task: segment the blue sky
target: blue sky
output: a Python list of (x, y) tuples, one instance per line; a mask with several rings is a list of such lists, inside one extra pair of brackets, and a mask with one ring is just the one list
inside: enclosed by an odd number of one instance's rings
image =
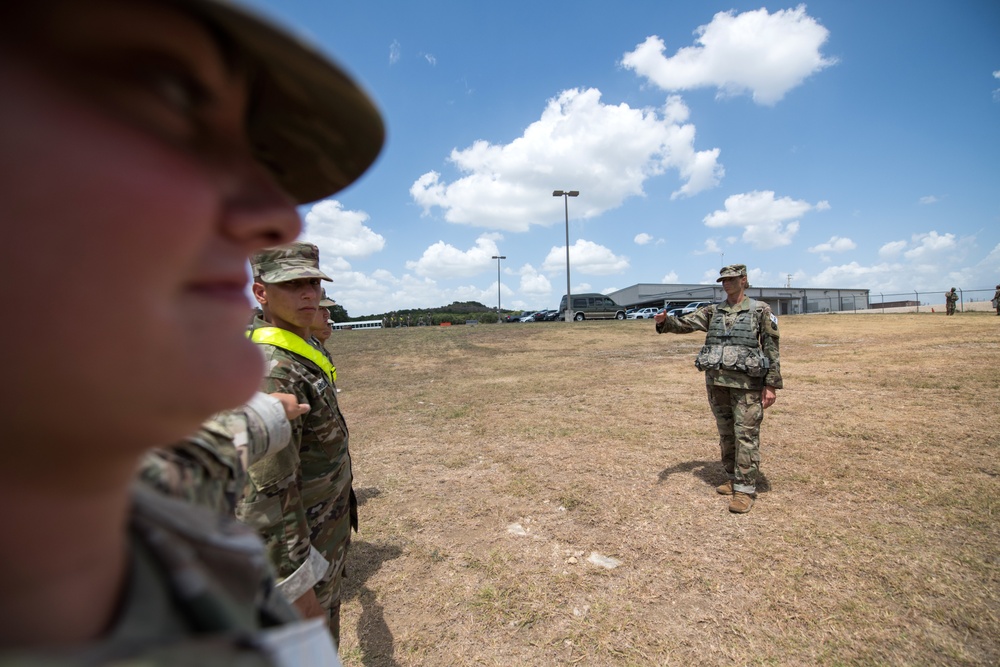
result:
[(568, 200), (572, 290), (606, 292), (638, 283), (713, 282), (722, 263), (746, 262), (753, 285), (868, 288), (875, 292), (991, 288), (1000, 281), (1000, 4), (994, 1), (826, 0), (799, 5), (687, 0), (506, 2), (349, 0), (253, 0), (252, 4), (297, 30), (336, 58), (371, 92), (387, 121), (388, 141), (377, 163), (361, 180), (336, 197), (304, 208), (305, 239), (320, 245), (323, 266), (335, 280), (327, 291), (354, 316), (472, 300), (497, 305), (497, 254), (502, 254), (500, 290), (503, 308), (555, 308), (566, 286), (564, 208), (552, 190), (580, 190), (580, 197)]

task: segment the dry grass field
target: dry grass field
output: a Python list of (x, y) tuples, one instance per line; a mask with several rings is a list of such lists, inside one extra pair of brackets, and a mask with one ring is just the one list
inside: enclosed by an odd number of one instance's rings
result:
[[(713, 487), (724, 480), (702, 376), (691, 363), (704, 336), (656, 335), (649, 321), (517, 324), (338, 332), (328, 341), (340, 372), (341, 404), (349, 423), (362, 526), (348, 559), (341, 654), (346, 666), (495, 665), (997, 665), (1000, 653), (1000, 318), (986, 314), (822, 315), (781, 318), (784, 385), (762, 428), (762, 487), (751, 514), (733, 516)], [(589, 562), (593, 553), (620, 561), (613, 570)]]

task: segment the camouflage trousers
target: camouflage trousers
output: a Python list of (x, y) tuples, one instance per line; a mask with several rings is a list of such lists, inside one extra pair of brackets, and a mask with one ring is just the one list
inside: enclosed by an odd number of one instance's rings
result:
[(314, 523), (311, 519), (312, 544), (318, 548), (331, 565), (322, 579), (316, 583), (313, 589), (322, 608), (326, 610), (331, 633), (338, 647), (340, 643), (340, 614), (342, 585), (345, 574), (346, 557), (350, 544), (350, 529), (349, 502), (347, 494), (341, 494), (330, 507), (332, 514), (323, 521)]
[(760, 461), (759, 436), (763, 413), (760, 389), (739, 389), (709, 384), (707, 388), (708, 400), (716, 420), (720, 439), (721, 461), (729, 477), (733, 482), (733, 490), (750, 494), (755, 494)]

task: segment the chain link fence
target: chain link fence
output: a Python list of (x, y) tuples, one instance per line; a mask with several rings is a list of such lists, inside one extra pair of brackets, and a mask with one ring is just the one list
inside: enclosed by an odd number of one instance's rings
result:
[[(945, 313), (946, 309), (945, 292), (951, 288), (906, 292), (879, 292), (862, 289), (836, 289), (750, 286), (745, 293), (749, 296), (768, 303), (776, 315), (790, 315), (841, 312), (866, 313), (923, 312)], [(720, 286), (709, 285), (691, 285), (682, 289), (655, 295), (631, 305), (638, 307), (653, 305), (670, 309), (679, 308), (696, 301), (718, 302), (726, 298)], [(956, 308), (956, 312), (993, 311), (994, 307), (991, 301), (995, 292), (994, 288), (964, 289), (956, 287), (959, 298)]]
[[(917, 291), (902, 293), (892, 293), (870, 292), (867, 312), (933, 312), (944, 313), (946, 308), (945, 294), (950, 288), (931, 291)], [(955, 312), (988, 311), (995, 311), (992, 301), (995, 289), (963, 289), (956, 286), (956, 291), (960, 297)], [(861, 312), (861, 307), (853, 309), (857, 312)], [(852, 310), (852, 308), (842, 308), (842, 310)]]

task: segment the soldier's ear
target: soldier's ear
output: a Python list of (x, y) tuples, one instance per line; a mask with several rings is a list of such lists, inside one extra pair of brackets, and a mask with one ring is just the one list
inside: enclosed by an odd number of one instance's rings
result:
[(266, 287), (262, 282), (255, 281), (252, 286), (252, 291), (253, 295), (259, 304), (266, 305), (267, 301), (266, 292)]

